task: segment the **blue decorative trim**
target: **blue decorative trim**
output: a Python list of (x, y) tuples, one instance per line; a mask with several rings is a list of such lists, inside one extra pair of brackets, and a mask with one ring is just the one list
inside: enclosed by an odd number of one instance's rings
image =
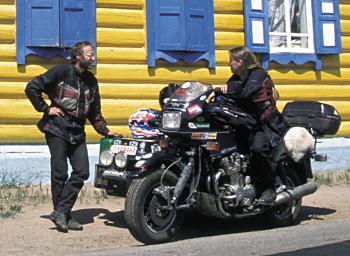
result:
[(270, 61), (274, 61), (280, 64), (286, 65), (287, 64), (291, 62), (292, 62), (298, 65), (302, 65), (306, 63), (307, 62), (314, 62), (315, 64), (315, 69), (317, 70), (321, 70), (322, 68), (322, 62), (319, 55), (315, 54), (290, 53), (275, 53), (273, 54), (261, 54), (262, 67), (265, 69), (268, 69), (268, 66)]
[[(190, 64), (197, 62), (201, 60), (205, 60), (209, 62), (208, 65), (209, 68), (215, 68), (215, 64), (216, 64), (215, 60), (215, 56), (209, 56), (212, 55), (208, 52), (194, 52), (174, 51), (156, 51), (154, 55), (154, 60), (159, 59), (163, 59), (171, 63), (174, 63), (178, 61), (182, 60), (187, 63)], [(150, 64), (149, 67), (151, 67)]]

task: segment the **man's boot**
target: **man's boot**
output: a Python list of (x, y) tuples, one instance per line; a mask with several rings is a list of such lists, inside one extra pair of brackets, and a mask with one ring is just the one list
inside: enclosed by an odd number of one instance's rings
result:
[(78, 231), (83, 230), (83, 225), (80, 223), (70, 215), (68, 215), (68, 229), (71, 230), (76, 230)]
[(58, 231), (66, 233), (68, 232), (68, 228), (67, 217), (65, 214), (55, 210), (50, 214), (49, 218), (52, 222), (53, 221), (56, 226)]

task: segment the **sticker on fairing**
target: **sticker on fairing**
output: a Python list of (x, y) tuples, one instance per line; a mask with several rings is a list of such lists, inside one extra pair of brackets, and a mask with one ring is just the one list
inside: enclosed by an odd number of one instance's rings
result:
[(206, 140), (213, 140), (217, 138), (217, 133), (192, 133), (191, 135), (191, 139)]
[(193, 115), (198, 114), (202, 112), (202, 108), (197, 104), (196, 104), (194, 105), (193, 105), (187, 108), (187, 113), (188, 111), (189, 115)]
[(190, 122), (189, 121), (188, 126), (190, 129), (197, 129), (197, 127), (194, 123)]
[(210, 124), (208, 123), (195, 123), (195, 124), (197, 128), (203, 128), (201, 129), (206, 128), (210, 128)]
[(188, 124), (189, 128), (194, 129), (203, 129), (210, 128), (210, 124), (208, 123), (193, 123), (191, 122)]
[(192, 84), (189, 82), (185, 82), (181, 87), (181, 88), (186, 89)]

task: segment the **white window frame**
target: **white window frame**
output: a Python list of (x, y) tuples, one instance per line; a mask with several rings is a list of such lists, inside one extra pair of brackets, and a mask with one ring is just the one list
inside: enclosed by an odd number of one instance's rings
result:
[[(287, 47), (274, 47), (270, 46), (270, 53), (315, 53), (314, 45), (313, 24), (312, 5), (311, 0), (305, 0), (305, 4), (307, 21), (307, 29), (308, 33), (291, 33), (290, 14), (290, 10), (289, 12), (290, 7), (289, 0), (284, 0), (285, 8), (286, 31), (286, 32), (269, 32), (269, 36), (287, 36)], [(293, 36), (300, 37), (308, 37), (308, 48), (293, 48), (291, 43), (291, 39)]]

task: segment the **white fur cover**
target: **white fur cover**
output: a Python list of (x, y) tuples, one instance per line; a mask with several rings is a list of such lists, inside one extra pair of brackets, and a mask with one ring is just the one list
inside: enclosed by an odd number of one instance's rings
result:
[(283, 139), (287, 150), (289, 155), (295, 162), (299, 162), (305, 155), (308, 152), (313, 150), (315, 145), (315, 140), (313, 136), (308, 132), (306, 128), (302, 127), (293, 127), (288, 130)]

